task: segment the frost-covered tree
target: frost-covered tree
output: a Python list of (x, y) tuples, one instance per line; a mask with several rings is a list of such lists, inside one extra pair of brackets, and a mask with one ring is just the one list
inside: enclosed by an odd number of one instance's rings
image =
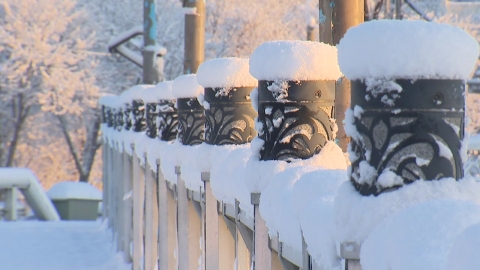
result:
[[(83, 24), (87, 19), (87, 14), (82, 10), (78, 9), (75, 1), (55, 0), (31, 0), (17, 1), (7, 0), (2, 3), (2, 12), (4, 16), (0, 16), (0, 77), (2, 116), (1, 145), (0, 154), (3, 158), (3, 166), (14, 166), (15, 153), (20, 142), (21, 133), (25, 131), (25, 124), (28, 117), (35, 114), (52, 114), (51, 120), (57, 119), (62, 131), (67, 131), (60, 133), (52, 132), (51, 136), (58, 140), (63, 134), (65, 141), (69, 142), (70, 134), (63, 119), (70, 116), (83, 117), (90, 114), (90, 110), (96, 106), (98, 88), (95, 84), (95, 79), (93, 72), (95, 64), (88, 51), (94, 41), (94, 31), (83, 28)], [(78, 165), (77, 167), (79, 176), (86, 175)], [(85, 150), (88, 143), (79, 146)], [(26, 132), (35, 132), (29, 128)], [(52, 153), (57, 150), (52, 148)], [(73, 158), (75, 153), (71, 151)], [(89, 162), (85, 157), (84, 161)]]

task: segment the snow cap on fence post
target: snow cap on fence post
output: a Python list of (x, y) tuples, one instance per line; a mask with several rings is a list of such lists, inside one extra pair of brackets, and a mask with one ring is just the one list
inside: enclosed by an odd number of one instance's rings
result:
[(239, 144), (243, 144), (251, 141), (256, 135), (254, 128), (254, 119), (257, 115), (256, 111), (253, 109), (250, 94), (259, 82), (249, 74), (249, 59), (233, 58), (221, 58), (209, 60), (201, 64), (198, 69), (197, 78), (199, 84), (205, 87), (204, 94), (200, 94), (198, 98), (200, 102), (204, 107), (206, 120), (205, 125), (205, 142), (212, 145)]
[(304, 41), (272, 41), (264, 43), (255, 49), (250, 60), (250, 73), (259, 80), (258, 93), (258, 106), (259, 121), (256, 125), (259, 139), (263, 140), (263, 145), (260, 150), (260, 160), (278, 160), (307, 159), (320, 152), (326, 142), (335, 138), (337, 128), (333, 119), (335, 94), (335, 82), (341, 75), (337, 61), (337, 51), (335, 47), (323, 43)]
[(187, 75), (181, 75), (174, 80), (172, 85), (173, 93), (177, 100), (176, 105), (178, 112), (178, 130), (177, 139), (184, 145), (194, 145), (201, 144), (204, 140), (204, 125), (205, 121), (204, 110), (197, 99), (197, 96), (203, 92), (203, 87), (198, 84), (196, 74), (189, 74)]
[(128, 111), (128, 113), (124, 114), (125, 129), (129, 129), (131, 128), (136, 132), (146, 131), (145, 108), (145, 104), (142, 99), (143, 92), (148, 90), (154, 87), (153, 85), (136, 85), (123, 92), (120, 96), (124, 111)]
[(462, 140), (464, 136), (465, 93), (465, 82), (478, 59), (479, 47), (477, 41), (464, 31), (454, 26), (422, 21), (371, 21), (350, 29), (338, 45), (340, 69), (352, 81), (351, 100), (351, 107), (346, 114), (346, 132), (352, 139), (349, 148), (349, 154), (352, 165), (350, 169), (350, 181), (362, 195), (377, 195), (388, 190), (393, 190), (417, 180), (436, 180), (449, 177), (457, 179), (463, 178), (462, 153)]
[(172, 141), (176, 139), (178, 121), (177, 112), (175, 105), (176, 100), (172, 92), (172, 81), (166, 81), (158, 83), (154, 88), (142, 92), (142, 99), (146, 106), (146, 135), (152, 138), (158, 138), (163, 141)]

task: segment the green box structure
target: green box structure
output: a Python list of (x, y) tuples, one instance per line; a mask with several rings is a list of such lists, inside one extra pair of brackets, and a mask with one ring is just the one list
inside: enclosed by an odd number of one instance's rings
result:
[(98, 217), (98, 212), (99, 200), (75, 199), (63, 199), (61, 200), (52, 200), (53, 203), (62, 220), (96, 220)]

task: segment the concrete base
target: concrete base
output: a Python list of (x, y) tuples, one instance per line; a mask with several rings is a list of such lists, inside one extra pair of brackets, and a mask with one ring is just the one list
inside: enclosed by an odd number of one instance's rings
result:
[(69, 199), (65, 200), (52, 200), (53, 203), (62, 220), (96, 220), (98, 217), (98, 207), (99, 201), (95, 200), (70, 199)]

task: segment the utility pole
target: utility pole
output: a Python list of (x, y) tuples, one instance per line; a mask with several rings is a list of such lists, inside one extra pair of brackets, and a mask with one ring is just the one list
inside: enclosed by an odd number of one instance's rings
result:
[(158, 49), (156, 44), (157, 30), (157, 22), (155, 0), (144, 0), (144, 40), (143, 63), (143, 84), (155, 84), (159, 82), (157, 67), (156, 63), (157, 51)]
[(192, 9), (185, 16), (185, 41), (184, 45), (185, 50), (184, 55), (184, 74), (196, 73), (199, 66), (204, 60), (205, 40), (205, 18), (206, 14), (205, 9), (205, 0), (183, 0), (183, 7)]
[(333, 0), (319, 0), (319, 41), (330, 45), (333, 45), (332, 25), (332, 12)]
[[(358, 25), (364, 21), (364, 0), (332, 0), (333, 7), (332, 8), (332, 24), (333, 22), (332, 32), (333, 44), (337, 46), (349, 28)], [(339, 145), (345, 153), (346, 152), (350, 138), (346, 135), (343, 124), (343, 120), (345, 119), (345, 111), (350, 107), (351, 91), (351, 85), (349, 80), (343, 77), (336, 84), (335, 110), (336, 114), (335, 116), (338, 127), (337, 137), (339, 141)]]
[(402, 0), (395, 0), (395, 19), (400, 20), (402, 19), (402, 13), (401, 9), (402, 5)]

